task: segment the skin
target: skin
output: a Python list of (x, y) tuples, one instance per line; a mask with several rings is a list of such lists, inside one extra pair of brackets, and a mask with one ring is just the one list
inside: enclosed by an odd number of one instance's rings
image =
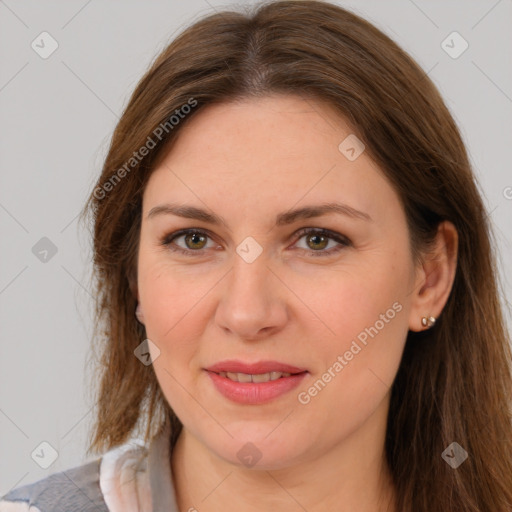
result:
[[(173, 478), (180, 511), (256, 510), (260, 511), (394, 511), (394, 490), (383, 453), (391, 385), (398, 369), (408, 330), (422, 331), (421, 316), (439, 316), (448, 298), (455, 274), (457, 233), (447, 221), (439, 232), (435, 252), (416, 265), (412, 259), (405, 215), (397, 193), (365, 151), (352, 162), (337, 147), (352, 132), (349, 125), (325, 104), (292, 96), (273, 96), (207, 107), (184, 127), (171, 151), (157, 164), (144, 192), (138, 267), (139, 319), (145, 324), (148, 337), (161, 352), (152, 351), (154, 369), (164, 395), (184, 426), (172, 455)], [(235, 404), (217, 392), (203, 368), (227, 358), (246, 361), (277, 360), (309, 370), (300, 387), (263, 405)], [(402, 307), (323, 388), (305, 404), (298, 400), (351, 346), (353, 340), (397, 303)], [(340, 201), (372, 216), (371, 222), (333, 213), (275, 227), (275, 216), (293, 208)], [(221, 225), (164, 214), (148, 218), (151, 208), (170, 202), (201, 207), (224, 218)], [(180, 238), (172, 242), (193, 255), (180, 255), (159, 243), (165, 236), (184, 228), (206, 229), (206, 240)], [(254, 238), (264, 251), (249, 264), (235, 250), (248, 237)], [(325, 228), (348, 238), (352, 244), (344, 247), (332, 238), (316, 239), (314, 233), (296, 235), (301, 228)], [(236, 453), (249, 441), (261, 452), (261, 459), (252, 468), (243, 465)]]

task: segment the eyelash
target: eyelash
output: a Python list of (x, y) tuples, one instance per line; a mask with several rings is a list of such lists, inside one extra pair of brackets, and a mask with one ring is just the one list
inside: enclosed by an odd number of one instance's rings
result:
[[(297, 238), (296, 244), (304, 235), (311, 234), (324, 236), (339, 243), (340, 245), (334, 248), (327, 250), (311, 251), (310, 257), (325, 257), (337, 253), (343, 249), (352, 245), (351, 241), (347, 238), (332, 231), (319, 228), (304, 228), (296, 234)], [(172, 246), (175, 239), (190, 234), (204, 235), (211, 239), (207, 231), (191, 228), (178, 231), (164, 236), (159, 243), (174, 252), (178, 252), (187, 256), (196, 256), (192, 253), (200, 253), (204, 251), (200, 250), (186, 250), (176, 245)], [(303, 250), (307, 251), (307, 249), (299, 249)]]

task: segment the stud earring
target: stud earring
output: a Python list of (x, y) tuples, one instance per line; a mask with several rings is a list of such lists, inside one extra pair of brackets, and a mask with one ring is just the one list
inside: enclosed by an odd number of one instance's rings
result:
[(422, 317), (422, 318), (421, 322), (423, 326), (429, 328), (435, 325), (436, 321), (436, 318), (431, 316), (427, 317)]

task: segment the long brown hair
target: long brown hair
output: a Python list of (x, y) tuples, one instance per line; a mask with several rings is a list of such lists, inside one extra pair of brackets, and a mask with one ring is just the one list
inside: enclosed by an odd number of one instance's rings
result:
[[(180, 129), (206, 105), (277, 93), (292, 94), (327, 103), (350, 123), (352, 129), (399, 194), (408, 220), (413, 256), (417, 259), (433, 238), (442, 219), (453, 222), (459, 234), (458, 265), (450, 297), (435, 327), (421, 333), (409, 332), (400, 368), (392, 387), (385, 451), (394, 480), (400, 512), (490, 511), (505, 512), (512, 510), (512, 490), (511, 351), (500, 303), (493, 234), (459, 130), (435, 86), (423, 70), (387, 36), (362, 18), (327, 1), (274, 1), (260, 5), (250, 14), (226, 11), (204, 17), (180, 34), (155, 60), (137, 86), (115, 130), (102, 172), (81, 216), (92, 215), (95, 282), (97, 287), (96, 336), (99, 351), (97, 408), (93, 436), (88, 452), (100, 452), (125, 442), (144, 421), (146, 442), (157, 431), (166, 415), (172, 421), (173, 443), (182, 427), (161, 392), (152, 366), (142, 365), (133, 352), (145, 337), (144, 327), (136, 321), (136, 268), (143, 191), (158, 156), (169, 150)], [(440, 455), (454, 440), (469, 453), (468, 459), (454, 470)], [(144, 156), (133, 157), (143, 146), (151, 147)]]

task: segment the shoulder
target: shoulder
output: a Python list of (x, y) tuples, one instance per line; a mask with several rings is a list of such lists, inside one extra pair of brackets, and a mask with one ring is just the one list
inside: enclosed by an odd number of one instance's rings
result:
[[(138, 443), (129, 443), (113, 449), (94, 461), (50, 475), (36, 482), (16, 488), (0, 498), (0, 512), (105, 512), (130, 509), (122, 505), (134, 504), (133, 499), (136, 495), (146, 501), (149, 490), (145, 467), (147, 450)], [(141, 505), (140, 510), (148, 507)]]
[(60, 472), (51, 475), (36, 482), (16, 488), (0, 498), (0, 512), (48, 512), (65, 511), (69, 512), (88, 511), (104, 512), (108, 511), (99, 486), (99, 470), (101, 459), (97, 460)]

